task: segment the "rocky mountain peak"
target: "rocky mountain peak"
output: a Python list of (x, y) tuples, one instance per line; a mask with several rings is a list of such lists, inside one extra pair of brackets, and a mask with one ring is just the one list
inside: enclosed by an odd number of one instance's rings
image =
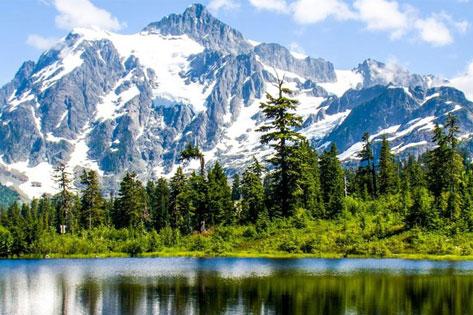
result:
[(174, 36), (187, 35), (207, 48), (233, 54), (238, 54), (244, 52), (248, 52), (252, 47), (244, 38), (242, 34), (213, 16), (202, 4), (194, 4), (188, 8), (181, 14), (172, 14), (163, 18), (162, 20), (150, 24), (142, 31), (149, 33), (159, 33), (163, 35), (172, 35)]
[(353, 71), (354, 71), (362, 75), (364, 88), (376, 85), (385, 85), (390, 84), (398, 86), (406, 86), (411, 88), (420, 87), (424, 89), (430, 88), (438, 79), (432, 76), (429, 76), (410, 73), (406, 68), (394, 62), (383, 63), (373, 59), (367, 59), (356, 67)]

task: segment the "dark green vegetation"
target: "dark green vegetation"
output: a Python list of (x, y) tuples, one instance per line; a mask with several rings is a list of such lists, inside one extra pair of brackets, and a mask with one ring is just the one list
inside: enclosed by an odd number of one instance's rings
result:
[(291, 93), (280, 81), (278, 97), (267, 95), (268, 102), (260, 104), (267, 123), (260, 128), (262, 143), (270, 145), (274, 150), (266, 169), (257, 159), (241, 174), (236, 174), (231, 187), (222, 165), (217, 163), (206, 169), (203, 153), (196, 146), (188, 145), (182, 153), (182, 160), (199, 159), (201, 164), (200, 173), (185, 174), (180, 167), (169, 181), (163, 178), (143, 185), (132, 172), (125, 175), (121, 183), (118, 195), (103, 199), (97, 173), (86, 170), (80, 178), (81, 192), (77, 195), (70, 190), (71, 179), (64, 166), (57, 167), (57, 181), (61, 192), (51, 197), (45, 196), (27, 205), (14, 204), (2, 212), (0, 232), (0, 254), (4, 256), (21, 255), (54, 255), (127, 253), (133, 255), (148, 252), (218, 255), (233, 254), (245, 255), (293, 253), (305, 253), (315, 255), (355, 255), (386, 256), (406, 254), (455, 255), (473, 255), (473, 170), (471, 162), (461, 154), (458, 147), (456, 118), (449, 113), (444, 127), (436, 126), (433, 139), (437, 147), (418, 158), (411, 157), (404, 161), (397, 161), (392, 154), (386, 136), (381, 143), (372, 143), (368, 134), (363, 137), (364, 144), (358, 168), (344, 170), (337, 156), (337, 150), (334, 144), (319, 156), (296, 130), (302, 121), (294, 112), (298, 102), (288, 97)]
[(7, 207), (13, 203), (17, 201), (19, 201), (20, 197), (18, 193), (11, 189), (5, 186), (0, 184), (0, 207)]

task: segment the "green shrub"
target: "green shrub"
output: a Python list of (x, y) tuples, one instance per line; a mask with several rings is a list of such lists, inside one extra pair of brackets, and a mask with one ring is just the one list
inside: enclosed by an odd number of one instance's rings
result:
[(218, 254), (216, 255), (222, 254), (230, 250), (231, 250), (231, 248), (229, 244), (225, 242), (222, 238), (218, 237), (214, 238), (213, 237), (210, 247), (210, 249), (206, 251), (209, 254)]
[(162, 250), (163, 247), (160, 235), (154, 230), (149, 233), (148, 234), (148, 246), (147, 251), (149, 252), (153, 252)]
[(320, 240), (318, 239), (312, 238), (307, 240), (300, 246), (300, 250), (304, 253), (313, 253), (317, 252), (320, 248)]
[(209, 248), (209, 239), (201, 235), (197, 235), (192, 237), (192, 241), (191, 245), (189, 249), (192, 251), (204, 251)]
[(287, 240), (289, 241), (284, 242), (279, 245), (279, 250), (284, 251), (290, 253), (295, 253), (300, 252), (299, 246), (293, 241), (291, 240)]
[(298, 229), (302, 229), (307, 227), (308, 225), (309, 220), (310, 220), (308, 215), (305, 209), (301, 208), (297, 208), (294, 215), (292, 218), (293, 226)]
[(123, 251), (133, 257), (134, 257), (143, 252), (146, 247), (142, 239), (132, 239), (127, 241), (126, 241), (123, 247)]
[(173, 247), (179, 245), (180, 239), (180, 234), (179, 230), (170, 228), (171, 227), (166, 227), (161, 230), (159, 234), (163, 245), (166, 247)]
[(254, 226), (247, 226), (243, 233), (243, 237), (248, 238), (255, 238), (257, 236), (257, 232)]

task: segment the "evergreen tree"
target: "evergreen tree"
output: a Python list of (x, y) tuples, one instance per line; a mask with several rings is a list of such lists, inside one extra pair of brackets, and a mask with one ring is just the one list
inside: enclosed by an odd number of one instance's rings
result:
[(229, 224), (233, 222), (234, 218), (232, 197), (231, 193), (231, 189), (228, 184), (228, 180), (223, 169), (217, 161), (208, 174), (208, 203), (207, 201), (208, 208), (209, 220), (210, 224), (218, 224), (222, 223)]
[(197, 146), (194, 146), (190, 143), (188, 143), (185, 148), (181, 153), (181, 160), (187, 161), (195, 159), (198, 159), (200, 162), (200, 175), (204, 177), (205, 171), (205, 161), (203, 153), (200, 150)]
[(57, 217), (55, 208), (52, 203), (50, 198), (48, 196), (44, 195), (39, 199), (38, 206), (38, 213), (41, 225), (43, 230), (48, 230), (52, 229), (57, 230), (58, 222), (56, 221)]
[(392, 154), (390, 149), (389, 142), (384, 134), (382, 141), (381, 151), (380, 155), (379, 174), (379, 190), (381, 194), (395, 194), (398, 190), (399, 180), (397, 168), (395, 163), (393, 154)]
[(337, 150), (335, 144), (332, 144), (330, 149), (322, 154), (320, 162), (320, 179), (325, 211), (327, 218), (336, 218), (345, 208), (344, 198), (345, 194), (345, 185), (344, 172), (340, 162), (337, 157)]
[(407, 222), (407, 226), (411, 228), (416, 226), (429, 229), (433, 229), (437, 227), (438, 223), (438, 213), (432, 210), (433, 206), (433, 199), (428, 190), (424, 187), (420, 187), (415, 189), (412, 196), (413, 202), (408, 214), (406, 218)]
[(186, 193), (190, 208), (188, 210), (189, 215), (186, 220), (190, 218), (190, 212), (194, 213), (193, 218), (194, 224), (199, 230), (204, 231), (206, 230), (206, 223), (209, 219), (207, 200), (208, 184), (205, 175), (205, 160), (203, 154), (198, 147), (188, 143), (185, 148), (181, 153), (181, 160), (188, 161), (194, 159), (198, 159), (200, 162), (200, 175), (192, 174), (187, 188), (189, 189)]
[(241, 198), (241, 190), (240, 185), (241, 185), (240, 181), (240, 177), (238, 173), (235, 173), (232, 179), (232, 200), (235, 201), (239, 201)]
[(448, 181), (449, 175), (445, 163), (448, 158), (446, 157), (448, 149), (447, 145), (446, 138), (442, 129), (439, 125), (436, 125), (434, 131), (433, 141), (437, 146), (435, 149), (427, 153), (428, 172), (427, 175), (430, 190), (434, 195), (435, 197), (439, 197), (443, 191), (447, 190), (448, 185)]
[(21, 228), (26, 246), (24, 252), (30, 252), (32, 248), (31, 248), (34, 243), (38, 240), (40, 235), (39, 222), (37, 219), (37, 203), (34, 199), (30, 204), (23, 203), (21, 207), (21, 216), (23, 220)]
[(409, 211), (409, 210), (412, 205), (412, 201), (411, 186), (409, 174), (406, 170), (406, 168), (401, 169), (400, 184), (400, 191), (402, 206), (401, 214), (406, 215)]
[(84, 170), (80, 178), (81, 185), (83, 186), (80, 201), (80, 214), (79, 219), (81, 227), (90, 229), (103, 224), (104, 220), (105, 202), (102, 196), (98, 175), (96, 171), (90, 170)]
[(145, 227), (145, 223), (149, 220), (149, 212), (147, 207), (146, 192), (142, 184), (137, 178), (136, 173), (129, 173), (127, 172), (120, 184), (120, 188), (118, 197), (115, 201), (114, 214), (114, 223), (117, 228), (126, 228), (141, 229)]
[(170, 224), (172, 228), (183, 230), (187, 230), (188, 219), (191, 205), (189, 200), (187, 182), (185, 176), (181, 167), (179, 167), (170, 182)]
[(319, 163), (317, 154), (310, 146), (309, 141), (303, 141), (296, 147), (294, 152), (298, 159), (293, 159), (294, 164), (290, 166), (298, 176), (293, 176), (294, 180), (295, 181), (290, 184), (297, 188), (293, 192), (294, 203), (307, 210), (313, 217), (324, 218), (324, 204), (321, 191)]
[[(73, 222), (74, 220), (72, 210), (73, 212), (73, 198), (71, 190), (71, 185), (72, 181), (64, 163), (59, 163), (54, 171), (54, 179), (58, 186), (60, 192), (56, 199), (58, 209), (57, 214), (58, 216), (57, 221), (59, 225), (57, 230), (61, 232), (66, 232), (68, 228), (72, 233)], [(65, 227), (61, 231), (61, 226)]]
[(413, 190), (415, 188), (426, 187), (426, 175), (424, 169), (419, 161), (412, 155), (409, 155), (407, 163), (404, 169), (405, 175), (407, 178), (409, 185), (410, 190)]
[(206, 178), (193, 172), (189, 178), (186, 193), (186, 197), (189, 201), (189, 212), (192, 218), (191, 227), (192, 230), (192, 226), (197, 230), (202, 232), (206, 230), (206, 226), (211, 220), (209, 212), (208, 201), (208, 182)]
[(295, 187), (290, 186), (290, 176), (297, 176), (289, 166), (292, 159), (296, 158), (293, 154), (294, 145), (300, 142), (304, 137), (294, 130), (302, 125), (302, 118), (295, 113), (298, 101), (287, 97), (286, 95), (291, 95), (292, 91), (282, 86), (284, 82), (278, 79), (278, 96), (274, 97), (267, 92), (267, 102), (261, 103), (260, 107), (268, 123), (257, 130), (262, 132), (261, 141), (262, 144), (270, 144), (275, 151), (274, 155), (269, 161), (274, 167), (273, 180), (274, 184), (271, 198), (275, 199), (277, 208), (276, 211), (281, 212), (284, 217), (290, 215), (294, 205), (291, 204), (291, 196)]
[(21, 215), (21, 211), (19, 205), (15, 202), (8, 208), (7, 213), (7, 222), (5, 222), (5, 227), (9, 230), (14, 241), (10, 248), (12, 255), (18, 256), (27, 252), (28, 250), (28, 245), (26, 241), (26, 236), (24, 230), (24, 226), (25, 224), (23, 216)]
[(360, 192), (364, 192), (366, 190), (371, 197), (375, 198), (377, 193), (375, 165), (373, 152), (369, 134), (365, 133), (362, 138), (363, 143), (363, 147), (358, 156), (361, 159), (359, 168), (358, 173), (360, 180)]
[(457, 219), (461, 211), (461, 207), (460, 188), (462, 184), (464, 170), (463, 159), (457, 147), (458, 143), (457, 137), (458, 129), (456, 117), (449, 113), (445, 124), (446, 132), (438, 125), (434, 128), (434, 135), (433, 139), (437, 147), (427, 154), (428, 168), (428, 180), (430, 188), (436, 199), (437, 208), (443, 216), (452, 219)]
[[(459, 222), (462, 229), (468, 231), (473, 231), (473, 172), (471, 167), (467, 167), (465, 171), (465, 179), (460, 188), (461, 194), (462, 205), (460, 222)], [(465, 165), (469, 165), (471, 163), (467, 162), (469, 163)]]
[(165, 178), (159, 178), (157, 182), (151, 195), (151, 197), (153, 200), (153, 211), (154, 225), (157, 230), (161, 230), (161, 229), (170, 225), (170, 216), (169, 212), (170, 202), (170, 190), (168, 182)]
[(147, 200), (146, 200), (149, 211), (150, 217), (150, 219), (148, 223), (147, 230), (154, 229), (158, 230), (157, 229), (156, 227), (157, 197), (155, 194), (156, 187), (156, 183), (152, 180), (148, 180), (145, 187), (146, 192)]
[(240, 219), (242, 223), (255, 223), (261, 213), (265, 212), (265, 194), (262, 179), (262, 167), (256, 158), (254, 158), (253, 163), (243, 172), (241, 187), (242, 203), (242, 213)]

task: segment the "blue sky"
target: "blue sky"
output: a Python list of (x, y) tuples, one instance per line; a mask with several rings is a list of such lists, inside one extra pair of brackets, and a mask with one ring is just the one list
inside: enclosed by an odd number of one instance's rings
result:
[[(366, 58), (397, 63), (419, 73), (425, 74), (429, 73), (452, 77), (473, 69), (473, 0), (413, 0), (409, 1), (395, 0), (202, 0), (217, 17), (242, 32), (247, 38), (263, 42), (276, 42), (314, 57), (322, 57), (334, 63), (336, 68), (351, 69)], [(196, 1), (176, 0), (0, 0), (0, 36), (2, 44), (0, 51), (0, 85), (11, 79), (22, 62), (29, 59), (36, 60), (43, 50), (74, 27), (92, 25), (122, 33), (135, 33), (151, 22), (159, 20), (165, 15), (183, 12), (187, 6)]]

